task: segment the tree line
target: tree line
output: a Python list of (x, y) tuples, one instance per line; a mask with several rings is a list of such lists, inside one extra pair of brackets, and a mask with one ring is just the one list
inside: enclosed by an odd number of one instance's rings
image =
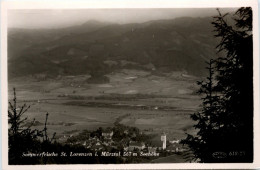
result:
[(222, 15), (219, 9), (217, 9), (219, 15), (214, 17), (212, 23), (214, 27), (215, 37), (219, 38), (220, 42), (217, 47), (219, 53), (224, 53), (225, 57), (218, 57), (207, 62), (208, 75), (206, 80), (197, 82), (200, 87), (198, 92), (202, 97), (202, 110), (190, 116), (197, 123), (193, 126), (197, 129), (197, 134), (193, 135), (188, 134), (186, 139), (181, 143), (188, 144), (193, 153), (192, 159), (201, 162), (253, 162), (253, 50), (252, 17), (252, 9), (249, 7), (241, 7), (233, 14), (227, 14)]

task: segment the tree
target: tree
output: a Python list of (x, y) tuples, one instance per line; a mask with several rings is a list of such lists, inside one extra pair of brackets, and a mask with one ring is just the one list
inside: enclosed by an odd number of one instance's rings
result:
[[(219, 52), (224, 52), (226, 57), (219, 57), (213, 61), (214, 63), (214, 67), (212, 67), (212, 63), (209, 64), (209, 76), (207, 77), (207, 81), (197, 83), (201, 86), (199, 93), (204, 95), (202, 111), (192, 115), (191, 118), (198, 123), (194, 126), (199, 132), (194, 136), (189, 134), (183, 142), (189, 145), (194, 154), (194, 158), (199, 160), (202, 162), (252, 162), (253, 158), (253, 64), (252, 31), (252, 11), (250, 7), (238, 9), (233, 16), (234, 25), (228, 23), (227, 18), (229, 14), (222, 15), (218, 9), (219, 16), (214, 17), (214, 21), (212, 23), (215, 28), (215, 36), (221, 39), (217, 48)], [(221, 152), (221, 156), (216, 155)], [(213, 80), (216, 83), (212, 84)], [(213, 73), (215, 76), (211, 77)]]
[(197, 83), (200, 87), (200, 88), (197, 93), (202, 95), (202, 110), (199, 112), (192, 114), (191, 117), (193, 120), (199, 122), (193, 126), (197, 129), (199, 129), (196, 136), (188, 135), (186, 139), (182, 142), (186, 144), (188, 144), (194, 155), (193, 161), (198, 160), (202, 162), (209, 162), (211, 158), (210, 154), (215, 141), (215, 132), (214, 132), (217, 126), (219, 126), (215, 120), (216, 120), (217, 113), (218, 107), (218, 97), (214, 84), (213, 86), (214, 80), (214, 69), (213, 65), (215, 61), (211, 59), (210, 62), (206, 62), (208, 66), (207, 68), (209, 72), (209, 76), (207, 77), (206, 81), (198, 81)]
[[(221, 98), (219, 102), (221, 107), (219, 111), (221, 127), (220, 132), (222, 141), (218, 144), (226, 144), (225, 150), (229, 155), (229, 160), (233, 162), (241, 161), (246, 162), (252, 162), (253, 158), (253, 55), (252, 14), (252, 10), (250, 7), (242, 8), (238, 9), (234, 16), (235, 26), (230, 26), (225, 19), (225, 14), (223, 17), (219, 11), (219, 17), (215, 17), (213, 24), (215, 28), (216, 36), (221, 38), (220, 44), (218, 45), (219, 51), (222, 51), (226, 53), (226, 58), (221, 57), (217, 59), (216, 65), (218, 74), (217, 79), (218, 83), (216, 87), (221, 94)], [(239, 156), (232, 155), (233, 151), (242, 153)]]
[[(88, 160), (84, 157), (69, 156), (71, 152), (76, 153), (93, 153), (93, 150), (85, 148), (85, 147), (80, 145), (76, 145), (62, 144), (55, 141), (53, 142), (55, 136), (55, 132), (51, 139), (48, 135), (47, 126), (48, 114), (47, 112), (43, 130), (33, 130), (32, 127), (34, 125), (34, 121), (28, 124), (27, 119), (24, 114), (30, 107), (25, 104), (20, 107), (17, 105), (16, 92), (14, 88), (14, 96), (13, 101), (9, 102), (8, 117), (8, 121), (9, 127), (8, 131), (9, 135), (9, 139), (8, 143), (9, 151), (8, 155), (9, 157), (9, 165), (23, 165), (46, 164), (80, 164), (109, 163), (113, 162), (116, 163), (122, 163), (124, 160), (119, 157), (88, 157)], [(48, 153), (55, 153), (59, 155), (53, 157), (49, 156), (36, 156), (37, 154)], [(93, 133), (101, 135), (102, 129), (101, 127), (96, 131)], [(29, 153), (36, 154), (35, 156), (25, 156)], [(66, 153), (67, 156), (61, 156), (60, 153)]]
[(25, 104), (21, 107), (17, 106), (16, 93), (15, 89), (12, 90), (14, 90), (14, 94), (13, 103), (9, 102), (8, 119), (8, 125), (9, 123), (10, 127), (8, 130), (9, 143), (8, 148), (9, 146), (9, 163), (12, 164), (18, 164), (22, 163), (22, 154), (31, 151), (38, 151), (39, 145), (38, 141), (37, 143), (37, 138), (42, 135), (40, 131), (36, 130), (32, 130), (31, 127), (34, 123), (35, 120), (32, 121), (29, 126), (25, 127), (25, 122), (27, 118), (28, 117), (22, 118), (23, 114), (31, 107)]
[[(31, 129), (35, 122), (35, 119), (28, 124), (26, 122), (28, 118), (24, 117), (24, 113), (26, 113), (30, 107), (25, 104), (21, 107), (17, 106), (17, 101), (15, 88), (13, 88), (14, 94), (13, 103), (9, 102), (8, 117), (8, 124), (10, 125), (8, 130), (8, 134), (9, 142), (8, 140), (9, 154), (9, 164), (22, 164), (39, 163), (43, 161), (46, 165), (47, 159), (41, 160), (41, 158), (35, 157), (28, 159), (23, 158), (23, 154), (30, 153), (28, 152), (37, 153), (41, 151), (46, 151), (54, 139), (56, 133), (53, 134), (52, 138), (49, 138), (47, 134), (47, 126), (48, 112), (46, 115), (45, 125), (43, 130)], [(43, 138), (41, 142), (39, 138)]]

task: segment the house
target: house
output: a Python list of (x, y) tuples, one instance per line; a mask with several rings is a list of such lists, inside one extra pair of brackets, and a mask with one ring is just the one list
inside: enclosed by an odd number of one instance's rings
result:
[(126, 145), (123, 149), (125, 150), (123, 151), (128, 151), (129, 149), (128, 145), (127, 147)]
[(128, 130), (124, 130), (124, 134), (127, 134), (125, 135), (129, 134), (129, 131)]
[(177, 139), (172, 139), (174, 140), (169, 141), (169, 143), (174, 144), (175, 143), (179, 143), (181, 141)]
[(96, 151), (98, 151), (104, 149), (103, 145), (99, 144), (100, 145), (97, 144), (95, 145), (94, 145), (90, 148)]
[(166, 149), (167, 152), (181, 152), (182, 150), (182, 145), (178, 143), (174, 143), (174, 144), (168, 146)]
[(103, 144), (103, 145), (108, 146), (112, 146), (114, 143), (114, 141), (110, 139), (104, 139)]
[(128, 150), (131, 151), (135, 150), (135, 149), (139, 150), (143, 150), (145, 148), (145, 144), (143, 142), (139, 142), (131, 141), (129, 144)]
[(102, 132), (102, 136), (106, 139), (111, 139), (113, 135), (113, 131), (111, 130), (106, 130)]
[(167, 147), (166, 150), (168, 152), (178, 152), (178, 150), (179, 148), (175, 146), (171, 145)]
[(148, 152), (156, 152), (157, 148), (158, 147), (148, 147)]

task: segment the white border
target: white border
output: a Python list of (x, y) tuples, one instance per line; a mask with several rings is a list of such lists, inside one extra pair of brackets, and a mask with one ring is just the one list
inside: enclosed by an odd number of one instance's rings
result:
[[(258, 5), (257, 0), (228, 0), (224, 1), (218, 0), (202, 0), (198, 1), (188, 0), (138, 0), (84, 0), (75, 1), (71, 0), (55, 1), (47, 0), (43, 2), (29, 1), (8, 1), (2, 2), (1, 13), (1, 88), (1, 97), (2, 105), (1, 109), (2, 117), (2, 159), (3, 169), (18, 169), (22, 170), (37, 169), (41, 170), (52, 169), (125, 169), (213, 169), (255, 169), (260, 168), (260, 157), (259, 153), (260, 149), (260, 130), (259, 89), (259, 52)], [(7, 120), (8, 101), (7, 76), (7, 10), (10, 9), (73, 9), (96, 8), (196, 8), (237, 7), (241, 7), (244, 6), (251, 6), (253, 10), (253, 43), (254, 52), (253, 50), (254, 58), (254, 145), (254, 163), (237, 163), (215, 164), (198, 163), (158, 164), (114, 164), (106, 165), (102, 164), (90, 165), (42, 165), (28, 166), (20, 165), (18, 166), (8, 165), (8, 142), (7, 144), (8, 136), (7, 131), (8, 127)]]

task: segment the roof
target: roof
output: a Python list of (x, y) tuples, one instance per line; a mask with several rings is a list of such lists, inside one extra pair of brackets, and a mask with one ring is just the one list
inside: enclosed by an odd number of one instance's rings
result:
[(94, 145), (90, 148), (95, 149), (100, 149), (105, 148), (101, 145)]

